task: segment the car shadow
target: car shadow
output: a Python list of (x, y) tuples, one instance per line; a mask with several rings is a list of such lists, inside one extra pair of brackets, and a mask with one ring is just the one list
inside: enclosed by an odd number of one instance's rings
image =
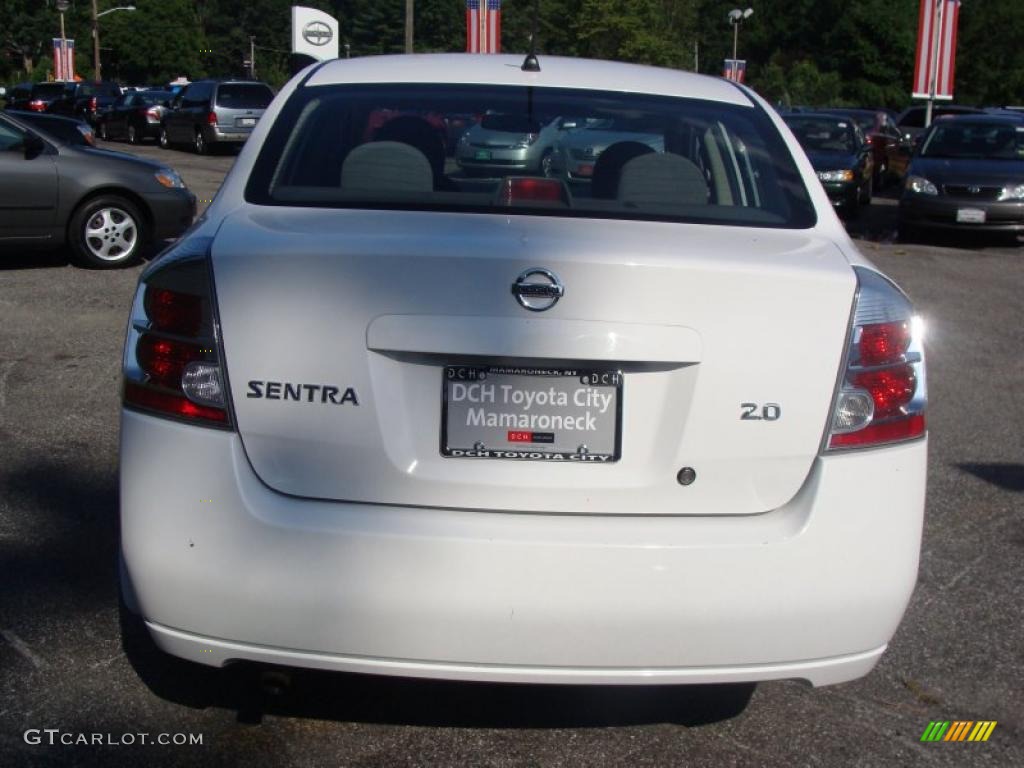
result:
[[(0, 247), (0, 271), (56, 268), (71, 267), (96, 271), (104, 270), (76, 263), (70, 247), (57, 247), (33, 249), (22, 248), (16, 249), (8, 246)], [(146, 264), (153, 260), (175, 241), (167, 240), (158, 242), (144, 249), (137, 261), (127, 267), (119, 267), (114, 269), (130, 269), (141, 264)]]
[(320, 671), (239, 663), (218, 670), (171, 657), (145, 642), (134, 642), (129, 628), (124, 636), (126, 655), (142, 682), (159, 698), (193, 708), (219, 708), (236, 712), (239, 723), (258, 724), (267, 716), (379, 724), (442, 727), (520, 729), (582, 728), (667, 723), (693, 727), (730, 719), (742, 713), (753, 695), (755, 684), (667, 686), (630, 686), (550, 685), (443, 681)]
[(63, 248), (33, 249), (19, 248), (15, 249), (8, 246), (0, 247), (0, 271), (11, 270), (54, 268), (71, 266), (70, 250)]
[(1014, 492), (1024, 492), (1024, 464), (1006, 463), (961, 463), (956, 465), (960, 469), (1002, 489)]

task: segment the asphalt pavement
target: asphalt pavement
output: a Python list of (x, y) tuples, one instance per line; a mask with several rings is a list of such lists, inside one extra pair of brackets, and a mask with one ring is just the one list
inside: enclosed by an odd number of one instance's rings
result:
[[(795, 681), (733, 687), (555, 687), (434, 682), (298, 671), (283, 694), (249, 667), (223, 671), (185, 664), (165, 666), (122, 648), (116, 595), (117, 469), (120, 352), (138, 267), (109, 273), (69, 266), (66, 254), (0, 253), (0, 765), (215, 765), (732, 766), (1016, 766), (1024, 765), (1024, 427), (1020, 393), (1024, 388), (1024, 247), (1004, 241), (961, 237), (911, 245), (894, 243), (895, 208), (890, 194), (849, 224), (866, 254), (904, 286), (927, 321), (931, 432), (928, 501), (919, 583), (903, 624), (875, 672), (856, 682), (816, 690)], [(132, 151), (170, 161), (202, 201), (211, 199), (233, 156), (204, 157), (147, 146)], [(998, 723), (987, 743), (921, 743), (922, 732), (934, 720), (992, 720)], [(203, 743), (158, 745), (162, 733)], [(168, 485), (188, 481), (168, 475)]]

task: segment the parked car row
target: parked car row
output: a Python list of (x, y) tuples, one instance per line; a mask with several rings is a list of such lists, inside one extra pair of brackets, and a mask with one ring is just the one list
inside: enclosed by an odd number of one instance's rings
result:
[(59, 82), (24, 83), (13, 87), (7, 98), (7, 109), (70, 116), (86, 121), (105, 139), (122, 139), (136, 144), (147, 139), (159, 140), (161, 146), (188, 145), (201, 155), (217, 145), (241, 145), (246, 140), (275, 93), (265, 82), (234, 80), (201, 80), (182, 86), (178, 84), (159, 89), (123, 89), (115, 83)]

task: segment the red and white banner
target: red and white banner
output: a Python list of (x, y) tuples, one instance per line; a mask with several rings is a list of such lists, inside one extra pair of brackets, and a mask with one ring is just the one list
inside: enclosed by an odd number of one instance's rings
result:
[(920, 0), (919, 20), (915, 66), (912, 94), (913, 98), (949, 100), (953, 98), (955, 57), (960, 0)]
[(54, 69), (53, 67), (54, 80), (59, 81), (73, 81), (75, 77), (74, 68), (74, 39), (69, 39), (53, 38), (54, 54)]
[(745, 81), (745, 75), (746, 61), (735, 59), (724, 59), (723, 77), (741, 84)]
[(466, 50), (471, 53), (498, 53), (501, 49), (501, 0), (466, 0), (467, 45)]

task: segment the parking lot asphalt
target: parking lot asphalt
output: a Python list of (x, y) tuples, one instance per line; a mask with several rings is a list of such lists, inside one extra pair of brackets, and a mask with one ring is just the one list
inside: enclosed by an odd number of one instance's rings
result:
[[(819, 689), (788, 681), (730, 688), (556, 687), (447, 683), (310, 672), (295, 673), (290, 689), (276, 695), (260, 687), (253, 669), (214, 670), (181, 663), (164, 672), (145, 655), (128, 658), (121, 645), (116, 594), (117, 472), (120, 351), (139, 267), (109, 273), (70, 267), (65, 254), (0, 254), (0, 765), (375, 765), (574, 766), (579, 765), (1024, 766), (1024, 429), (1020, 393), (1024, 388), (1024, 246), (965, 238), (910, 245), (892, 243), (896, 211), (890, 194), (849, 224), (865, 253), (906, 288), (926, 319), (928, 330), (930, 460), (928, 498), (919, 582), (905, 620), (877, 669), (861, 681)], [(202, 157), (146, 146), (132, 151), (170, 161), (202, 201), (211, 199), (233, 156)], [(993, 720), (999, 722), (987, 743), (921, 743), (921, 734), (932, 720)], [(142, 745), (142, 733), (201, 735), (202, 745)]]

